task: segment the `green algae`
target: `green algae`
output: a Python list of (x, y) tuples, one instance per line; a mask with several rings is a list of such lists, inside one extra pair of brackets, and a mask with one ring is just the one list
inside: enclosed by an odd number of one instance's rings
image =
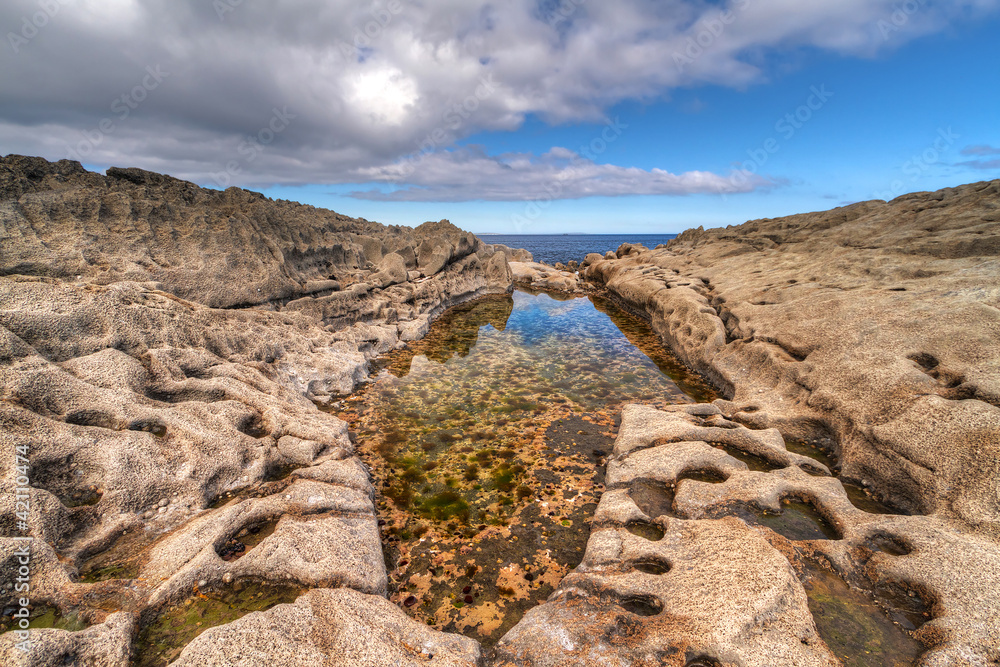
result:
[(863, 487), (847, 482), (842, 482), (843, 486), (852, 504), (857, 508), (867, 513), (887, 515), (896, 514), (902, 514), (904, 513), (879, 500)]
[(628, 522), (625, 527), (631, 533), (644, 539), (651, 541), (659, 541), (664, 537), (665, 533), (663, 529), (659, 526), (648, 522), (638, 521)]
[(757, 511), (753, 519), (755, 523), (768, 528), (792, 541), (815, 540), (836, 540), (841, 538), (836, 528), (829, 523), (824, 516), (817, 511), (810, 502), (806, 502), (795, 498), (783, 498), (781, 512)]
[[(647, 323), (607, 303), (584, 298), (519, 292), (470, 302), (443, 314), (424, 338), (375, 362), (375, 381), (334, 409), (357, 435), (357, 448), (375, 476), (387, 564), (392, 572), (400, 560), (407, 565), (390, 577), (390, 594), (411, 616), (440, 628), (458, 631), (488, 644), (553, 591), (560, 578), (582, 558), (603, 475), (599, 467), (612, 447), (617, 416), (624, 403), (643, 402), (657, 407), (715, 398), (708, 386), (689, 373), (662, 345)], [(461, 577), (467, 565), (480, 569), (474, 582)], [(470, 584), (476, 587), (470, 602), (457, 593)], [(660, 528), (650, 525), (651, 540), (663, 537)], [(544, 562), (522, 576), (517, 571)]]
[(140, 569), (138, 562), (134, 561), (115, 563), (101, 567), (97, 567), (80, 572), (80, 581), (87, 583), (93, 583), (101, 581), (120, 579), (133, 579), (137, 577)]
[(200, 592), (178, 604), (166, 608), (143, 627), (136, 643), (136, 658), (133, 663), (139, 667), (159, 667), (175, 660), (188, 643), (207, 629), (234, 621), (251, 612), (264, 611), (278, 604), (294, 602), (304, 591), (296, 586), (267, 584), (251, 581), (237, 582), (223, 589)]
[(810, 609), (821, 637), (845, 667), (908, 667), (914, 664), (924, 649), (923, 645), (912, 637), (903, 627), (894, 623), (887, 610), (870, 595), (847, 584), (841, 577), (811, 561), (806, 561), (804, 582)]
[[(28, 624), (28, 629), (58, 629), (70, 631), (81, 631), (90, 625), (75, 611), (64, 612), (55, 607), (44, 605), (35, 605), (29, 609)], [(12, 617), (8, 615), (0, 616), (0, 634), (15, 628), (16, 623)]]
[[(827, 467), (830, 471), (836, 473), (840, 469), (837, 461), (831, 453), (817, 444), (803, 440), (786, 436), (784, 439), (786, 449), (791, 452), (814, 459)], [(816, 474), (824, 477), (827, 474), (816, 469), (815, 473), (811, 470), (806, 469), (811, 474)]]
[(771, 462), (769, 460), (761, 456), (744, 451), (737, 447), (719, 443), (713, 443), (713, 446), (723, 449), (728, 455), (745, 463), (751, 471), (762, 472), (770, 472), (785, 467)]

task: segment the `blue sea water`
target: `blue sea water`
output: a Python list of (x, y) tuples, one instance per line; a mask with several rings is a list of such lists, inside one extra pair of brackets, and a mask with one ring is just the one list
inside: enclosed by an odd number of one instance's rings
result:
[(623, 243), (641, 244), (652, 249), (676, 237), (676, 234), (606, 234), (594, 235), (584, 234), (518, 235), (496, 234), (494, 235), (481, 235), (480, 239), (485, 243), (494, 244), (502, 244), (512, 248), (522, 248), (532, 253), (535, 261), (550, 264), (561, 262), (565, 263), (572, 260), (582, 261), (588, 253), (598, 253), (603, 254), (610, 250), (614, 251)]

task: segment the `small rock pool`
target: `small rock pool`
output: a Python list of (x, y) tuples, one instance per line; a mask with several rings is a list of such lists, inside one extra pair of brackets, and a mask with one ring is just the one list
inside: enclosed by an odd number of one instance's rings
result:
[(427, 337), (379, 361), (372, 383), (337, 406), (337, 414), (349, 423), (357, 449), (375, 475), (391, 598), (417, 620), (493, 645), (529, 609), (547, 599), (563, 576), (581, 561), (589, 534), (589, 523), (603, 487), (603, 464), (613, 445), (619, 411), (625, 403), (645, 403), (656, 406), (714, 399), (711, 388), (689, 372), (665, 349), (646, 322), (597, 297), (561, 296), (517, 291), (510, 295), (488, 297), (454, 308), (433, 324)]

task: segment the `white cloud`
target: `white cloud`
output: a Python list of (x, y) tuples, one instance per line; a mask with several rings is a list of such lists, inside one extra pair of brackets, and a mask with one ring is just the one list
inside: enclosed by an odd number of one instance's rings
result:
[[(87, 163), (141, 166), (204, 182), (236, 161), (232, 183), (256, 187), (272, 183), (353, 183), (360, 173), (385, 177), (401, 159), (429, 143), (441, 151), (480, 131), (517, 129), (529, 113), (551, 122), (600, 121), (615, 102), (657, 99), (677, 87), (705, 84), (744, 86), (765, 78), (761, 55), (808, 46), (863, 57), (1000, 6), (1000, 0), (956, 0), (946, 3), (888, 0), (731, 0), (725, 6), (694, 0), (507, 0), (378, 0), (374, 5), (346, 0), (207, 1), (203, 0), (79, 0), (66, 4), (16, 52), (6, 43), (0, 51), (0, 143), (4, 150), (62, 158), (78, 147)], [(712, 175), (694, 171), (682, 175), (591, 165), (589, 173), (606, 189), (692, 190)], [(532, 183), (519, 181), (519, 167), (507, 158), (464, 159), (461, 152), (440, 155), (435, 162), (484, 170), (480, 180), (499, 179), (495, 187), (510, 198), (518, 185), (530, 196)], [(111, 109), (112, 102), (141, 83), (146, 66), (160, 65), (171, 75), (122, 120)], [(475, 176), (441, 166), (434, 184), (424, 169), (407, 181), (418, 192), (472, 192), (460, 179)], [(277, 137), (248, 159), (240, 144), (266, 127), (274, 109), (287, 107), (295, 117)], [(15, 30), (39, 9), (37, 0), (10, 0), (0, 5), (0, 25)], [(104, 117), (115, 122), (115, 130), (87, 143)], [(526, 157), (526, 172), (551, 169), (548, 159)], [(563, 168), (571, 182), (586, 168), (570, 165)], [(496, 83), (488, 95), (479, 95), (485, 78)], [(899, 16), (898, 7), (913, 5), (917, 9)], [(586, 192), (582, 182), (566, 191)]]
[(674, 174), (661, 169), (648, 170), (597, 163), (564, 148), (558, 147), (539, 157), (531, 154), (517, 153), (495, 157), (473, 148), (437, 152), (422, 156), (414, 162), (404, 161), (387, 166), (359, 170), (354, 177), (360, 182), (371, 181), (406, 187), (394, 188), (377, 188), (350, 193), (356, 198), (386, 201), (456, 201), (477, 200), (500, 201), (572, 199), (597, 196), (719, 194), (734, 194), (779, 185), (775, 181), (740, 171), (723, 176), (709, 172), (697, 171)]

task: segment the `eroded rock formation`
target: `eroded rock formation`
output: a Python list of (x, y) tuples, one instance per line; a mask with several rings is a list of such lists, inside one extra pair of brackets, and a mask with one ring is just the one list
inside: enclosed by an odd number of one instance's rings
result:
[[(218, 192), (138, 169), (111, 169), (105, 177), (71, 163), (10, 156), (0, 163), (0, 572), (9, 583), (19, 564), (15, 451), (29, 452), (32, 604), (48, 606), (65, 629), (34, 630), (29, 654), (19, 651), (14, 633), (0, 635), (3, 664), (281, 664), (566, 666), (583, 664), (689, 666), (836, 665), (844, 656), (826, 624), (850, 591), (902, 610), (899, 652), (927, 667), (1000, 663), (1000, 321), (1000, 181), (717, 230), (693, 230), (658, 250), (623, 245), (616, 253), (587, 255), (577, 275), (531, 264), (530, 254), (484, 243), (446, 222), (393, 228), (236, 189)], [(345, 423), (319, 408), (364, 380), (370, 359), (425, 335), (434, 316), (460, 300), (510, 289), (516, 274), (537, 287), (577, 291), (585, 281), (642, 314), (686, 363), (716, 384), (726, 398), (662, 411), (638, 404), (625, 409), (583, 561), (546, 603), (529, 612), (487, 656), (475, 642), (417, 624), (385, 599), (387, 580), (369, 472), (355, 454)], [(0, 597), (5, 608), (16, 598), (9, 584)]]
[[(368, 472), (354, 454), (344, 422), (316, 408), (365, 379), (369, 360), (425, 333), (430, 319), (456, 302), (512, 288), (507, 257), (443, 220), (416, 228), (388, 227), (235, 189), (219, 192), (137, 169), (110, 169), (107, 176), (87, 172), (77, 163), (8, 156), (0, 162), (0, 439), (3, 457), (0, 491), (0, 565), (5, 609), (18, 597), (11, 588), (18, 562), (16, 537), (31, 534), (31, 602), (93, 627), (79, 634), (56, 629), (34, 631), (32, 654), (21, 656), (11, 632), (0, 637), (3, 663), (45, 665), (94, 659), (93, 664), (127, 664), (141, 632), (165, 612), (241, 582), (268, 582), (298, 589), (347, 587), (376, 600), (386, 592), (386, 576)], [(16, 527), (15, 452), (21, 450), (30, 462), (30, 532)], [(394, 619), (375, 603), (369, 618)]]
[(578, 275), (574, 272), (551, 267), (540, 263), (511, 261), (510, 266), (516, 283), (532, 289), (569, 292), (575, 292), (581, 289)]
[(890, 202), (866, 202), (831, 211), (749, 223), (727, 229), (687, 231), (662, 250), (622, 247), (616, 260), (591, 261), (584, 274), (633, 307), (650, 315), (653, 325), (686, 363), (714, 380), (732, 399), (731, 409), (740, 421), (758, 427), (778, 426), (787, 435), (828, 438), (848, 477), (869, 484), (894, 504), (909, 511), (953, 516), (1000, 537), (1000, 180), (902, 197)]
[[(549, 602), (530, 613), (498, 647), (501, 664), (563, 665), (634, 658), (641, 664), (830, 664), (831, 656), (816, 640), (797, 585), (817, 576), (803, 574), (809, 563), (886, 603), (916, 609), (915, 635), (922, 643), (919, 665), (991, 665), (1000, 660), (1000, 606), (995, 595), (1000, 559), (1000, 180), (780, 219), (755, 221), (733, 228), (688, 231), (664, 248), (623, 245), (613, 256), (589, 255), (582, 264), (585, 279), (649, 319), (662, 337), (687, 364), (712, 380), (727, 396), (710, 405), (664, 413), (636, 406), (627, 409), (607, 474), (609, 490), (601, 500), (585, 561)], [(830, 533), (786, 537), (754, 519), (756, 512), (780, 512), (784, 501), (806, 503)], [(831, 469), (798, 456), (802, 441), (831, 455), (838, 479), (824, 475)], [(629, 600), (659, 611), (640, 620), (627, 612)], [(661, 564), (654, 576), (629, 564), (648, 561)], [(632, 535), (628, 526), (655, 524), (653, 534)], [(615, 637), (623, 622), (631, 629), (629, 643)], [(723, 571), (709, 574), (713, 562), (726, 562)], [(732, 544), (725, 554), (713, 551), (722, 543)], [(747, 470), (748, 456), (761, 465)]]

